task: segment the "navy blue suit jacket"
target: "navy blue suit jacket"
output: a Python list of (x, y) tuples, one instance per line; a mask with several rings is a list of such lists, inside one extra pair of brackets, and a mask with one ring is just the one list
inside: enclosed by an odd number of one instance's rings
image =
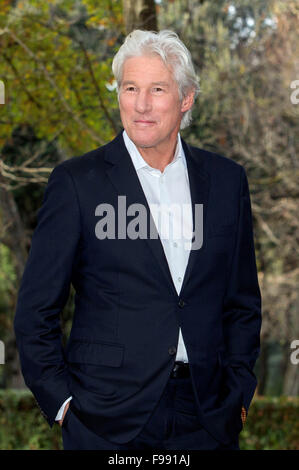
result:
[[(14, 325), (18, 349), (25, 382), (34, 395), (44, 416), (52, 427), (59, 407), (72, 394), (71, 408), (85, 425), (102, 437), (115, 443), (124, 443), (134, 438), (150, 416), (162, 393), (174, 364), (180, 326), (190, 362), (191, 377), (201, 424), (220, 442), (228, 443), (242, 430), (241, 407), (249, 408), (257, 384), (253, 368), (259, 353), (261, 318), (261, 300), (256, 268), (250, 199), (247, 178), (243, 166), (224, 156), (189, 146), (183, 141), (187, 164), (193, 208), (195, 204), (203, 204), (203, 244), (200, 249), (191, 251), (180, 295), (176, 291), (160, 239), (120, 238), (99, 240), (95, 234), (95, 225), (100, 219), (95, 213), (96, 206), (103, 203), (110, 203), (118, 214), (118, 196), (125, 195), (127, 207), (134, 203), (144, 204), (150, 217), (149, 207), (121, 133), (112, 142), (80, 157), (74, 157), (57, 165), (49, 177), (19, 292)], [(60, 314), (68, 299), (71, 283), (76, 291), (72, 329), (65, 350), (61, 340)]]

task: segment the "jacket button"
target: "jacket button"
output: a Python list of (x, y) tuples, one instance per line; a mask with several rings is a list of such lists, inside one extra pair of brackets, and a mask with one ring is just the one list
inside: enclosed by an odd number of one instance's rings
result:
[(169, 347), (168, 351), (170, 355), (174, 355), (175, 354), (177, 350), (175, 346), (170, 346), (172, 347)]
[(178, 304), (180, 308), (183, 308), (186, 304), (184, 300), (182, 299), (180, 299)]

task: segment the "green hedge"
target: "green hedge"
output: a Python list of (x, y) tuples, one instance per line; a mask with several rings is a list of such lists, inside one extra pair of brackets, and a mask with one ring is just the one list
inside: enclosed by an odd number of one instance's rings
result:
[[(62, 449), (61, 429), (56, 423), (51, 429), (41, 414), (32, 395), (29, 391), (5, 390), (0, 390), (0, 450), (17, 450), (57, 450)], [(240, 435), (240, 448), (248, 450), (254, 449), (267, 450), (299, 450), (299, 398), (268, 398), (254, 398), (250, 408), (246, 424)]]
[(246, 450), (299, 450), (299, 397), (285, 397), (256, 397), (252, 402), (249, 411), (247, 420), (243, 430), (240, 435), (240, 448)]

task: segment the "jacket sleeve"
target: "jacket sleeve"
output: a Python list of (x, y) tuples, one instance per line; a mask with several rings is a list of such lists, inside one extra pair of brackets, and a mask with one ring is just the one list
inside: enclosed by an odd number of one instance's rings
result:
[(60, 314), (68, 299), (74, 268), (78, 258), (78, 248), (80, 237), (80, 212), (74, 183), (71, 175), (62, 163), (55, 167), (49, 178), (44, 195), (43, 203), (37, 214), (37, 225), (33, 235), (28, 258), (20, 285), (14, 321), (14, 326), (21, 367), (25, 382), (28, 387), (32, 392), (43, 415), (52, 428), (58, 410), (63, 402), (71, 395), (68, 385), (68, 373), (62, 345), (62, 334), (60, 326)]
[(243, 404), (247, 412), (256, 388), (257, 382), (253, 369), (259, 353), (260, 347), (261, 307), (261, 297), (258, 280), (254, 244), (251, 206), (247, 176), (245, 170), (241, 167), (240, 197), (239, 216), (237, 232), (228, 281), (223, 307), (223, 321), (228, 363), (231, 370), (240, 384), (243, 392)]

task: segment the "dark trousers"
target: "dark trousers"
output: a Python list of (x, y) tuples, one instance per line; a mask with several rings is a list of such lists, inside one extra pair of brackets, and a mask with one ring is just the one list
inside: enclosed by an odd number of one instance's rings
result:
[(190, 377), (184, 378), (176, 378), (170, 377), (164, 390), (162, 396), (149, 419), (145, 424), (142, 430), (134, 439), (127, 443), (123, 444), (116, 444), (103, 439), (87, 428), (69, 408), (64, 419), (62, 430), (62, 434), (64, 450), (148, 450), (152, 449), (159, 450), (240, 450), (239, 447), (238, 439), (229, 446), (225, 446), (213, 438), (200, 424), (197, 415), (194, 400), (194, 395)]

